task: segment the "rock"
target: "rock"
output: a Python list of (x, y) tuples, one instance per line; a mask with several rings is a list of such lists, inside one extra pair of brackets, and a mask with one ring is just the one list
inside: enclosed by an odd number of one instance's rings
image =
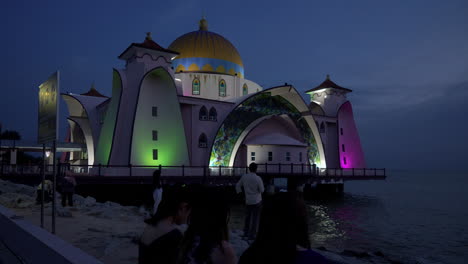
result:
[(57, 207), (57, 216), (66, 218), (70, 218), (73, 217), (72, 213), (66, 208), (61, 207)]
[(30, 207), (34, 205), (34, 201), (32, 197), (23, 194), (7, 192), (8, 193), (3, 193), (0, 197), (0, 204), (1, 204), (6, 207), (11, 208), (26, 208)]
[(109, 201), (106, 202), (102, 205), (105, 207), (121, 207), (121, 205), (117, 203)]
[(327, 248), (323, 247), (325, 246), (321, 246), (316, 249), (318, 249), (324, 251), (328, 251)]
[(371, 257), (371, 255), (369, 253), (365, 252), (360, 252), (349, 250), (344, 250), (341, 254), (341, 255), (354, 257), (359, 258), (364, 258)]
[(96, 199), (95, 199), (92, 197), (89, 196), (85, 198), (84, 201), (84, 205), (88, 207), (94, 206), (96, 203)]

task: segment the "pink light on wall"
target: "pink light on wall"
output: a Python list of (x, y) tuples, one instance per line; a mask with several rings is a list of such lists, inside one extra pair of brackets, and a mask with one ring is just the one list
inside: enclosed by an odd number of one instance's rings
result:
[(338, 131), (339, 135), (339, 142), (340, 164), (342, 168), (364, 168), (366, 167), (364, 155), (361, 145), (359, 135), (355, 123), (351, 103), (348, 101), (343, 104), (340, 108), (338, 112), (338, 123), (339, 127)]

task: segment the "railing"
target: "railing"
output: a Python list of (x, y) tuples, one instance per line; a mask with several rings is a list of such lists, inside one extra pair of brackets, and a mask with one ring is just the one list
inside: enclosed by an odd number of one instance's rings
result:
[[(208, 166), (161, 166), (121, 165), (110, 165), (112, 166), (98, 165), (91, 166), (85, 165), (73, 165), (66, 163), (58, 163), (58, 174), (62, 175), (91, 176), (151, 176), (154, 170), (160, 169), (162, 177), (173, 177), (178, 176), (189, 177), (193, 176), (214, 177), (238, 177), (249, 171), (247, 167)], [(279, 177), (293, 175), (299, 176), (330, 177), (339, 177), (343, 178), (352, 177), (385, 177), (386, 173), (385, 169), (369, 168), (321, 168), (309, 164), (279, 163), (276, 164), (268, 163), (266, 164), (258, 164), (257, 173), (261, 175), (269, 175), (273, 177)], [(0, 169), (0, 175), (5, 174), (18, 174), (22, 175), (29, 174), (42, 174), (42, 165), (7, 165), (3, 164)], [(45, 165), (45, 174), (52, 174), (53, 170), (53, 165)]]

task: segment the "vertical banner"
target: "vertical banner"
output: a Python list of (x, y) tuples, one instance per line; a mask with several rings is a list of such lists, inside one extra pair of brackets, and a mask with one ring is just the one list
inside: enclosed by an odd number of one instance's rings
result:
[(50, 143), (53, 141), (58, 139), (59, 103), (59, 73), (58, 71), (53, 74), (43, 83), (39, 87), (39, 100), (38, 123), (38, 143), (42, 144), (45, 143)]

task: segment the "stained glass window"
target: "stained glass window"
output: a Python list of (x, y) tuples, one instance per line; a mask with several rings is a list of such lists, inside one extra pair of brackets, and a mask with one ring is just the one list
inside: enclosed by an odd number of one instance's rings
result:
[(222, 79), (221, 81), (220, 79), (219, 86), (219, 96), (221, 97), (225, 97), (226, 95), (226, 82)]
[(198, 78), (194, 78), (193, 82), (192, 83), (192, 94), (195, 95), (200, 95), (200, 80)]

